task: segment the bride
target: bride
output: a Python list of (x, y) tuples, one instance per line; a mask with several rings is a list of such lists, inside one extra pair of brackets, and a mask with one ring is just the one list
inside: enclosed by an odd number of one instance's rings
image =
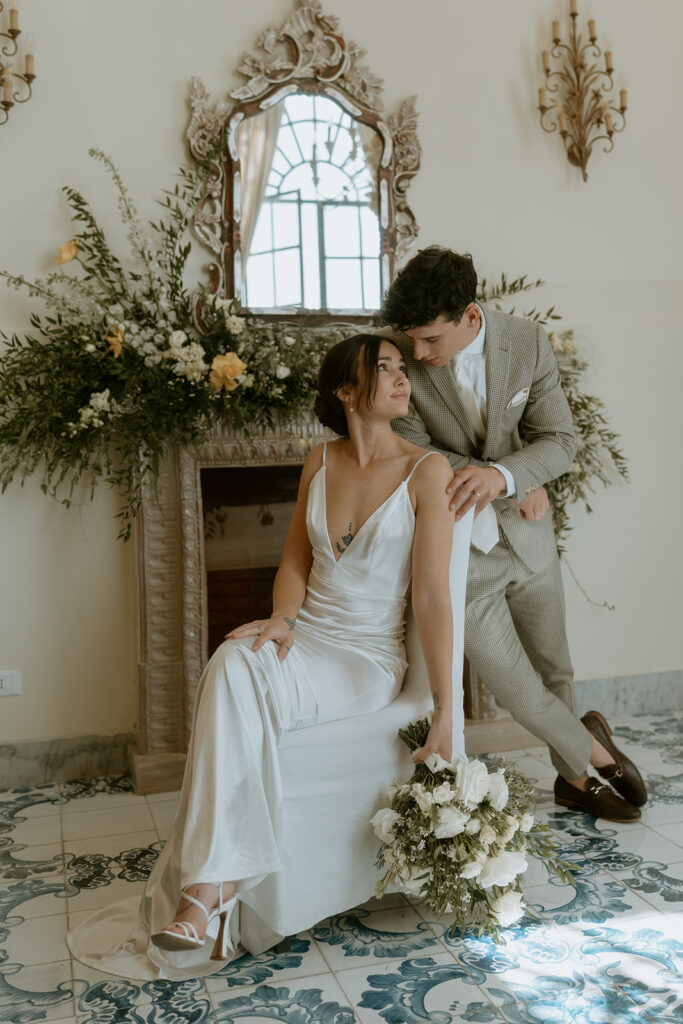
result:
[[(412, 756), (417, 763), (436, 751), (446, 760), (462, 750), (460, 736), (453, 743), (453, 624), (449, 572), (454, 520), (445, 491), (453, 473), (445, 456), (416, 447), (392, 432), (391, 421), (408, 413), (410, 385), (399, 349), (378, 335), (361, 334), (338, 343), (326, 355), (321, 366), (315, 412), (322, 423), (340, 435), (338, 440), (315, 447), (303, 466), (297, 501), (273, 590), (273, 615), (235, 628), (209, 661), (200, 682), (182, 792), (173, 834), (152, 871), (127, 941), (111, 946), (111, 928), (115, 922), (121, 935), (126, 911), (116, 906), (94, 914), (68, 935), (71, 951), (78, 960), (102, 970), (133, 977), (175, 977), (211, 973), (232, 955), (238, 934), (234, 911), (241, 895), (280, 868), (276, 812), (281, 798), (277, 745), (281, 732), (376, 711), (392, 702), (400, 691), (405, 671), (404, 612), (409, 590), (433, 700), (433, 716), (426, 744)], [(167, 901), (160, 894), (171, 866), (179, 884), (177, 912), (172, 920), (159, 920)], [(207, 928), (217, 916), (219, 925), (210, 963)]]

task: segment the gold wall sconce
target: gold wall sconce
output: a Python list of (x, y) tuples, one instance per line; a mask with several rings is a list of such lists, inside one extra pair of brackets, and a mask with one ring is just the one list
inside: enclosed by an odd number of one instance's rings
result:
[[(570, 164), (581, 169), (583, 180), (587, 180), (586, 166), (595, 144), (604, 140), (604, 152), (610, 152), (614, 147), (614, 134), (624, 130), (627, 105), (627, 91), (622, 80), (619, 92), (619, 107), (615, 106), (610, 94), (613, 88), (613, 58), (609, 43), (605, 42), (604, 51), (598, 46), (595, 23), (589, 10), (587, 21), (587, 34), (585, 38), (578, 30), (577, 0), (570, 0), (569, 29), (568, 41), (564, 42), (561, 37), (559, 10), (556, 9), (552, 27), (552, 42), (550, 47), (543, 41), (541, 59), (543, 73), (538, 94), (538, 105), (541, 127), (548, 133), (559, 131)], [(604, 65), (597, 63), (602, 58)]]
[[(9, 120), (10, 111), (15, 103), (23, 103), (28, 101), (32, 94), (32, 83), (36, 77), (33, 38), (28, 35), (24, 56), (24, 74), (14, 71), (13, 60), (18, 54), (18, 45), (17, 40), (21, 33), (19, 26), (19, 13), (17, 7), (17, 0), (10, 0), (9, 14), (9, 25), (6, 31), (0, 31), (0, 41), (7, 39), (0, 50), (0, 86), (2, 98), (0, 102), (0, 126)], [(4, 9), (4, 3), (0, 0), (0, 16)]]

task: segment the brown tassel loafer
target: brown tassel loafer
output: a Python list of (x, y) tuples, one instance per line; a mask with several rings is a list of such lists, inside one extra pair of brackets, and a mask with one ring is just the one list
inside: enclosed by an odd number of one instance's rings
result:
[(598, 818), (621, 823), (637, 821), (641, 818), (640, 810), (619, 796), (611, 789), (592, 776), (588, 778), (585, 792), (558, 776), (555, 781), (554, 788), (555, 804), (584, 811)]
[(611, 730), (603, 716), (598, 711), (589, 711), (580, 719), (587, 729), (606, 749), (614, 759), (614, 764), (601, 768), (596, 768), (601, 777), (612, 785), (622, 797), (630, 803), (638, 807), (642, 806), (646, 803), (648, 798), (645, 784), (640, 773), (632, 761), (621, 752), (614, 744), (611, 739)]

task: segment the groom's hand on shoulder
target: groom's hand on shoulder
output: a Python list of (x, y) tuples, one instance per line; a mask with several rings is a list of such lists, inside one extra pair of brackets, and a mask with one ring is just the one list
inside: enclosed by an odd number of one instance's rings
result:
[(507, 481), (501, 472), (493, 467), (482, 467), (471, 465), (455, 471), (446, 489), (447, 494), (451, 495), (450, 509), (456, 512), (455, 519), (460, 520), (471, 508), (475, 507), (475, 517), (494, 499), (507, 492)]

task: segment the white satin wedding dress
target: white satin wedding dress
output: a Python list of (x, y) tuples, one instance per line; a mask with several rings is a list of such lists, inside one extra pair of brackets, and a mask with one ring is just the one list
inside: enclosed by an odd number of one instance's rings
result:
[[(200, 977), (221, 969), (222, 963), (209, 960), (217, 923), (213, 921), (202, 949), (171, 952), (154, 946), (148, 937), (172, 921), (182, 888), (197, 882), (235, 881), (237, 887), (228, 919), (233, 952), (239, 941), (239, 903), (249, 904), (259, 883), (279, 869), (278, 822), (282, 794), (277, 741), (284, 732), (373, 712), (393, 702), (400, 691), (406, 667), (404, 639), (406, 596), (409, 587), (415, 518), (408, 494), (408, 483), (420, 460), (390, 496), (366, 520), (343, 553), (336, 559), (327, 530), (325, 445), (322, 465), (310, 483), (306, 521), (314, 556), (305, 601), (297, 617), (295, 643), (284, 662), (278, 661), (274, 642), (252, 653), (253, 638), (224, 641), (207, 664), (198, 689), (192, 735), (178, 811), (171, 836), (150, 874), (142, 900), (129, 899), (95, 912), (67, 935), (74, 958), (101, 971), (135, 979)], [(460, 703), (465, 560), (459, 557), (458, 573), (462, 607), (454, 618), (454, 678)], [(464, 752), (461, 717), (455, 716), (453, 755)], [(310, 906), (310, 926), (326, 915)], [(466, 524), (467, 533), (459, 552), (468, 550), (470, 522)]]

